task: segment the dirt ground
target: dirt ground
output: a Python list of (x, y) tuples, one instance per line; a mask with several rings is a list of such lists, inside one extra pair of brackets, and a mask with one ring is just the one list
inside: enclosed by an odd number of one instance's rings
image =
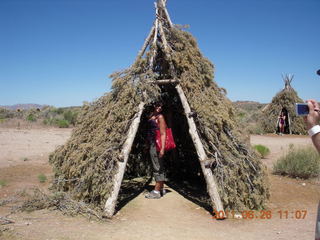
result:
[[(10, 214), (14, 202), (0, 207), (0, 217), (5, 217), (15, 222), (10, 224), (0, 225), (3, 233), (0, 239), (22, 240), (68, 240), (137, 239), (141, 240), (148, 239), (206, 239), (241, 239), (245, 240), (258, 239), (314, 239), (314, 235), (317, 205), (320, 197), (320, 179), (304, 180), (271, 175), (272, 163), (287, 150), (290, 144), (299, 145), (311, 145), (309, 137), (299, 136), (284, 136), (268, 135), (264, 136), (251, 136), (251, 144), (262, 144), (270, 148), (271, 153), (267, 158), (262, 160), (268, 168), (270, 173), (271, 195), (267, 210), (271, 213), (268, 219), (239, 219), (213, 220), (209, 212), (183, 197), (172, 189), (168, 188), (170, 192), (158, 200), (149, 200), (144, 198), (144, 193), (140, 194), (121, 209), (113, 219), (102, 222), (91, 221), (81, 216), (75, 217), (64, 216), (58, 211), (41, 210), (29, 213), (21, 212)], [(47, 161), (49, 153), (58, 145), (64, 143), (71, 134), (71, 129), (28, 129), (0, 128), (0, 180), (3, 185), (0, 189), (0, 202), (13, 197), (18, 192), (24, 189), (37, 186), (45, 190), (49, 184), (39, 182), (38, 175), (43, 174), (49, 178), (52, 174), (51, 168)], [(258, 217), (262, 214), (257, 211), (254, 215)], [(304, 219), (297, 219), (304, 217), (300, 215), (306, 215)]]

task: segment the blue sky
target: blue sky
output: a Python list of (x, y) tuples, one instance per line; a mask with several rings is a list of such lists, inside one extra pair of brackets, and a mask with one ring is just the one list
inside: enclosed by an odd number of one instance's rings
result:
[[(93, 101), (110, 90), (111, 82), (108, 76), (114, 71), (126, 68), (131, 65), (152, 25), (154, 18), (153, 0), (0, 0), (0, 105), (9, 105), (19, 103), (35, 103), (59, 106), (68, 106), (81, 105), (83, 101)], [(315, 73), (320, 67), (320, 0), (168, 0), (168, 10), (174, 23), (190, 25), (189, 31), (196, 37), (201, 51), (215, 64), (215, 80), (218, 85), (227, 89), (229, 98), (233, 101), (240, 100), (250, 100), (265, 103), (270, 102), (273, 96), (284, 87), (281, 74), (289, 73), (295, 75), (292, 85), (302, 99), (315, 98), (320, 100), (320, 77)]]

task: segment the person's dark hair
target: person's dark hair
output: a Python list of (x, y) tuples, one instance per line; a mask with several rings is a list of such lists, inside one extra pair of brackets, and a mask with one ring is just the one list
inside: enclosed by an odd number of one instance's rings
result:
[(155, 108), (160, 106), (163, 107), (163, 102), (162, 101), (158, 101), (154, 103), (153, 106)]

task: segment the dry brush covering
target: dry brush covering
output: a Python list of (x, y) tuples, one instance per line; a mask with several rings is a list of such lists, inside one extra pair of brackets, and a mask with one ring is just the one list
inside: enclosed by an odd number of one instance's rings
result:
[[(182, 135), (176, 135), (177, 147), (177, 153), (181, 168), (167, 168), (169, 172), (185, 172), (185, 176), (193, 176), (200, 167), (198, 162), (189, 158), (197, 156), (190, 140), (187, 144), (184, 136), (188, 137), (188, 129), (174, 131), (174, 126), (185, 126), (186, 121), (181, 105), (174, 88), (169, 86), (163, 87), (148, 82), (152, 80), (173, 78), (179, 80), (191, 107), (195, 113), (195, 119), (201, 139), (207, 154), (214, 161), (211, 167), (218, 183), (221, 198), (226, 209), (238, 210), (263, 208), (269, 195), (265, 169), (248, 144), (242, 142), (235, 121), (235, 116), (232, 104), (225, 96), (225, 90), (217, 86), (213, 79), (213, 64), (201, 54), (195, 39), (187, 32), (174, 27), (164, 28), (171, 54), (165, 54), (160, 42), (157, 48), (153, 68), (149, 68), (149, 58), (155, 48), (151, 47), (144, 58), (139, 59), (128, 69), (112, 75), (113, 83), (112, 91), (91, 104), (83, 106), (78, 125), (67, 143), (57, 149), (50, 157), (50, 161), (54, 167), (55, 177), (54, 187), (58, 190), (68, 191), (74, 198), (102, 208), (109, 195), (112, 188), (112, 179), (117, 169), (117, 161), (120, 161), (119, 155), (131, 122), (138, 110), (138, 106), (141, 101), (146, 102), (148, 107), (150, 103), (162, 96), (167, 96), (166, 102), (174, 112), (175, 120), (180, 121), (173, 126), (173, 131)], [(126, 176), (142, 176), (148, 174), (148, 165), (141, 151), (143, 144), (143, 130), (144, 122), (142, 121), (140, 129), (135, 141), (128, 163)]]
[[(78, 121), (78, 125), (73, 132), (69, 141), (64, 145), (58, 148), (50, 157), (50, 161), (53, 165), (56, 178), (54, 184), (57, 189), (70, 192), (74, 198), (84, 200), (88, 203), (99, 204), (103, 204), (109, 195), (111, 187), (113, 175), (115, 174), (117, 166), (116, 162), (120, 160), (119, 155), (126, 136), (129, 125), (137, 110), (138, 105), (142, 99), (141, 92), (145, 88), (140, 87), (141, 83), (136, 86), (134, 82), (146, 75), (144, 74), (139, 75), (138, 68), (134, 68), (113, 74), (113, 88), (111, 93), (108, 93), (93, 103), (84, 106)], [(155, 91), (150, 87), (149, 96)]]

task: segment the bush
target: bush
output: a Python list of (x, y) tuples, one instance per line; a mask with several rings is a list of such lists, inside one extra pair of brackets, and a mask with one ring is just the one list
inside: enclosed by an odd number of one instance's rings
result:
[(64, 119), (61, 119), (57, 121), (57, 124), (59, 128), (68, 128), (69, 126), (69, 122), (68, 121)]
[(0, 180), (0, 187), (3, 187), (7, 185), (7, 182), (4, 180)]
[(35, 122), (36, 120), (36, 118), (34, 114), (30, 113), (27, 117), (26, 120), (30, 121), (31, 122)]
[(273, 174), (287, 175), (291, 177), (297, 177), (307, 179), (307, 178), (319, 176), (320, 168), (320, 157), (318, 153), (311, 146), (302, 148), (295, 148), (291, 146), (288, 153), (282, 157), (277, 160), (273, 167)]
[(65, 112), (64, 113), (63, 115), (65, 120), (66, 120), (73, 125), (77, 124), (76, 123), (77, 115), (77, 113), (70, 110), (69, 110)]
[(2, 119), (13, 118), (14, 116), (14, 112), (3, 108), (0, 108), (0, 119)]
[(55, 112), (60, 115), (63, 114), (64, 110), (63, 108), (57, 108), (53, 110)]
[(42, 183), (46, 182), (47, 178), (44, 174), (39, 174), (38, 177), (39, 182)]
[(0, 118), (0, 123), (2, 123), (6, 121), (6, 119), (4, 119)]
[(270, 152), (269, 148), (263, 145), (258, 144), (260, 145), (254, 145), (254, 147), (258, 153), (259, 153), (262, 158), (265, 158)]

